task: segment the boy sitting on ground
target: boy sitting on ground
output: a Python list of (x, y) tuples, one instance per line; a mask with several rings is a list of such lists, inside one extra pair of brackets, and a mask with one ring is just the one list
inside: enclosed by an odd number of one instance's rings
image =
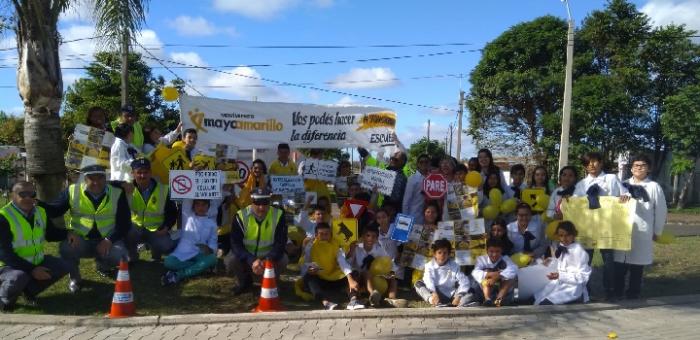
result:
[(418, 280), (415, 284), (415, 290), (424, 300), (434, 306), (455, 306), (464, 307), (478, 305), (474, 298), (470, 280), (460, 269), (460, 267), (450, 256), (452, 248), (450, 241), (442, 239), (434, 242), (432, 246), (433, 254), (433, 259), (426, 264), (422, 280)]
[(503, 244), (501, 240), (492, 238), (487, 241), (487, 255), (478, 256), (475, 267), (471, 274), (475, 281), (479, 283), (483, 299), (483, 305), (489, 307), (494, 306), (498, 307), (513, 303), (513, 290), (517, 274), (517, 267), (508, 256), (502, 255), (503, 249)]
[[(382, 295), (374, 286), (372, 282), (372, 276), (369, 271), (371, 265), (374, 260), (380, 257), (390, 257), (378, 242), (378, 229), (376, 224), (370, 224), (362, 231), (362, 243), (358, 244), (352, 244), (347, 257), (352, 268), (356, 279), (360, 284), (360, 290), (365, 290), (370, 293), (370, 304), (375, 307), (379, 306), (382, 300)], [(397, 284), (395, 276), (396, 266), (392, 258), (391, 260), (392, 266), (392, 270), (386, 278), (388, 283), (388, 297), (392, 300), (396, 299)], [(353, 295), (347, 309), (352, 309), (353, 303), (357, 303), (357, 297)]]

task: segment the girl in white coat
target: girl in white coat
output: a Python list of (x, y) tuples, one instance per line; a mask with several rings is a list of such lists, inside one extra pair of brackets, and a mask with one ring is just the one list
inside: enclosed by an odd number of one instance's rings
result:
[(564, 304), (576, 301), (580, 299), (584, 302), (588, 302), (588, 294), (586, 286), (591, 274), (592, 270), (588, 262), (588, 255), (581, 245), (575, 242), (577, 231), (573, 223), (566, 221), (562, 221), (557, 228), (557, 232), (560, 242), (555, 252), (558, 271), (546, 275), (550, 281), (543, 289), (535, 294), (535, 305), (558, 304)]
[(627, 274), (629, 271), (629, 287), (625, 294), (628, 299), (639, 299), (644, 266), (652, 264), (653, 260), (653, 242), (663, 231), (667, 215), (667, 208), (664, 194), (660, 186), (648, 178), (651, 164), (649, 158), (642, 154), (631, 159), (633, 177), (623, 183), (630, 193), (632, 197), (636, 199), (636, 212), (633, 225), (631, 251), (615, 251), (614, 257), (615, 263), (615, 295), (620, 298), (623, 296)]

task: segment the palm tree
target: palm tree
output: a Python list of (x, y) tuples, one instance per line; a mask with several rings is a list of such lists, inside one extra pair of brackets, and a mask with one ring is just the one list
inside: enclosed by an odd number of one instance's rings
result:
[[(27, 175), (36, 183), (39, 198), (46, 200), (54, 198), (64, 186), (65, 170), (59, 113), (63, 95), (63, 87), (59, 56), (59, 48), (60, 39), (57, 27), (59, 15), (71, 5), (77, 4), (76, 0), (10, 0), (13, 11), (19, 59), (17, 74), (17, 84), (20, 96), (23, 102), (25, 115), (24, 136), (27, 158)], [(94, 0), (96, 25), (96, 31), (106, 46), (113, 47), (117, 45), (115, 41), (125, 38), (127, 49), (129, 37), (133, 37), (145, 21), (146, 0)]]

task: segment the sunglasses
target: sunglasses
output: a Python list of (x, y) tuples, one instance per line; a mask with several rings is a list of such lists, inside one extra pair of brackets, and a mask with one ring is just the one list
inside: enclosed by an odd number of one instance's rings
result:
[(35, 191), (23, 191), (18, 193), (19, 197), (23, 199), (30, 198), (36, 198), (37, 194)]

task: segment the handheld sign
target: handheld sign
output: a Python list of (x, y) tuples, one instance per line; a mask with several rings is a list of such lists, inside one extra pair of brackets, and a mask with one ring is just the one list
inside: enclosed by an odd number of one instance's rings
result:
[(298, 193), (300, 192), (304, 192), (304, 182), (302, 176), (270, 176), (271, 190), (273, 194), (285, 195)]
[(447, 182), (443, 175), (439, 174), (430, 174), (424, 179), (423, 184), (423, 191), (429, 199), (440, 199), (446, 194), (448, 190), (447, 186)]
[(324, 160), (308, 159), (304, 161), (303, 176), (304, 179), (313, 179), (322, 181), (327, 182), (335, 182), (336, 178), (337, 168), (337, 162), (330, 160)]
[(407, 242), (412, 228), (414, 223), (414, 217), (400, 213), (396, 215), (396, 219), (392, 229), (391, 230), (390, 238), (397, 241), (402, 242)]
[(385, 195), (391, 195), (393, 188), (396, 175), (396, 172), (389, 170), (384, 170), (376, 167), (366, 166), (362, 173), (360, 180), (361, 187), (372, 191), (376, 185), (379, 192)]
[(169, 181), (171, 189), (171, 198), (176, 199), (221, 199), (221, 171), (204, 171), (182, 170), (172, 170), (169, 174)]
[(347, 252), (349, 249), (351, 243), (358, 240), (358, 223), (356, 219), (346, 218), (336, 218), (332, 220), (332, 239), (336, 241)]

